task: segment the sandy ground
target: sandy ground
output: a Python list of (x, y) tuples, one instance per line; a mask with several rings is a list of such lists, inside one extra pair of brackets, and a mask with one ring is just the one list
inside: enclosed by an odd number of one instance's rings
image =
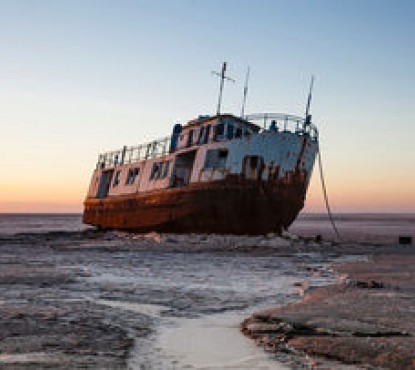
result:
[(325, 368), (321, 363), (321, 359), (328, 359), (365, 368), (415, 369), (415, 246), (398, 247), (394, 246), (389, 249), (379, 250), (365, 262), (353, 262), (332, 266), (338, 274), (338, 283), (330, 286), (314, 289), (307, 292), (307, 286), (302, 287), (305, 291), (304, 298), (300, 302), (281, 307), (256, 312), (242, 324), (242, 331), (270, 351), (295, 353), (308, 359), (308, 363), (311, 368)]

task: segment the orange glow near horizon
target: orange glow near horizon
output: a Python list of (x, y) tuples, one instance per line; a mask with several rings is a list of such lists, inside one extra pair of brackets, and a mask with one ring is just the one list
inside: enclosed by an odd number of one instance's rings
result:
[(2, 188), (0, 199), (0, 213), (78, 213), (82, 212), (82, 204), (85, 191), (73, 186), (62, 186), (62, 184), (35, 184), (30, 187), (30, 192), (27, 190), (27, 186), (20, 184), (14, 185), (10, 184)]
[[(377, 181), (351, 181), (347, 183), (333, 182), (328, 184), (328, 195), (331, 208), (334, 213), (350, 212), (375, 213), (415, 213), (415, 200), (414, 189), (409, 181), (403, 184), (396, 185), (391, 183), (386, 179)], [(325, 212), (325, 206), (320, 180), (316, 171), (310, 184), (306, 199), (305, 212)]]

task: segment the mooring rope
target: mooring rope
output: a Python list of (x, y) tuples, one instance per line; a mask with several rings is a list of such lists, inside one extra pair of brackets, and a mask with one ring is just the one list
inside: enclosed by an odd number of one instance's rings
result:
[(320, 146), (318, 143), (318, 151), (319, 165), (320, 179), (322, 187), (326, 208), (329, 218), (338, 241), (341, 241), (341, 237), (339, 232), (335, 224), (333, 216), (331, 210), (328, 198), (326, 185), (325, 182), (322, 163), (321, 152)]

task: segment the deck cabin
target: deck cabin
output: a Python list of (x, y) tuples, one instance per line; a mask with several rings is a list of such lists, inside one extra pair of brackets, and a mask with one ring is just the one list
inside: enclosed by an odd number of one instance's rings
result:
[(171, 136), (134, 147), (124, 147), (119, 150), (100, 154), (91, 182), (88, 193), (88, 198), (118, 197), (137, 193), (182, 187), (193, 183), (224, 180), (228, 174), (243, 174), (248, 178), (267, 178), (278, 169), (277, 176), (282, 176), (293, 169), (298, 164), (310, 173), (317, 147), (317, 130), (314, 125), (306, 122), (300, 117), (278, 114), (266, 114), (237, 117), (230, 114), (221, 114), (214, 116), (200, 116), (183, 126), (179, 124), (174, 125)]

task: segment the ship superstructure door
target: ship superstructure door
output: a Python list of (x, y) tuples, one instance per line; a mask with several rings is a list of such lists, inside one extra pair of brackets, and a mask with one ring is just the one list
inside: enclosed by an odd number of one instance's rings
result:
[(177, 155), (175, 161), (170, 184), (171, 187), (178, 187), (185, 186), (189, 184), (193, 168), (195, 158), (196, 154), (196, 150), (192, 150), (192, 151)]
[(259, 156), (254, 155), (250, 156), (245, 156), (243, 160), (242, 172), (245, 178), (248, 179), (260, 179), (265, 166), (264, 165), (264, 160), (262, 156)]
[(114, 170), (109, 170), (107, 171), (103, 171), (100, 178), (97, 192), (96, 197), (96, 198), (100, 199), (105, 198), (108, 194)]

